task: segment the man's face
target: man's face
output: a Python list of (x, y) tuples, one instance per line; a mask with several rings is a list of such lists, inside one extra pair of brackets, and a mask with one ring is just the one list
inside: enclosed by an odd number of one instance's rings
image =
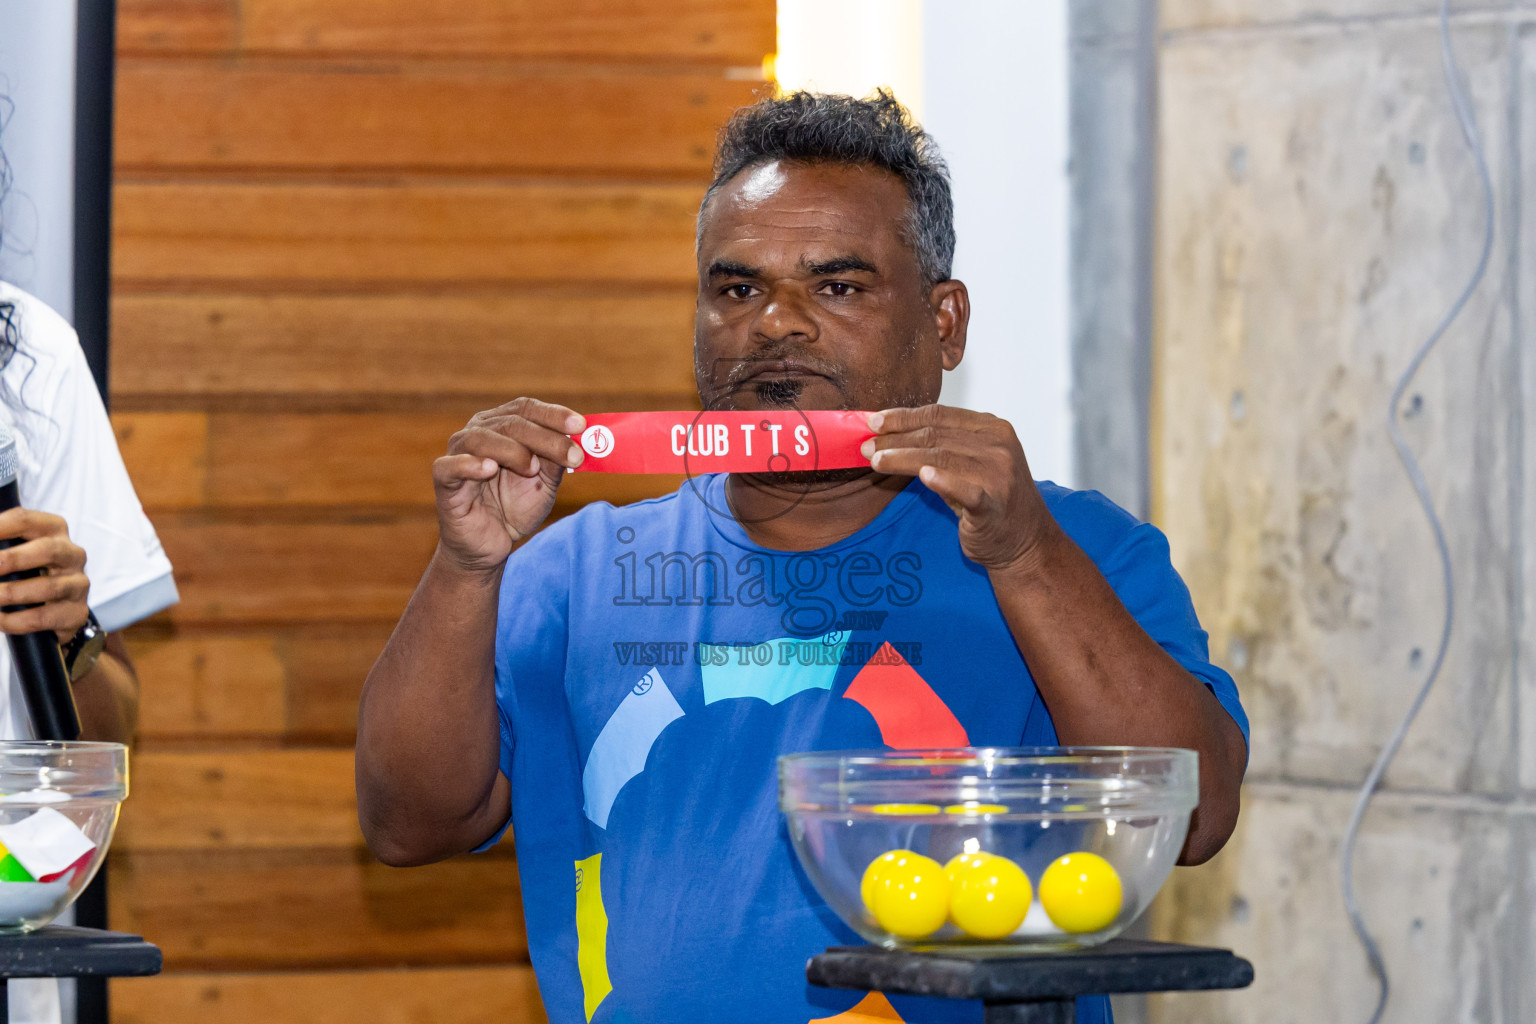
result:
[(706, 408), (878, 409), (926, 404), (938, 399), (942, 370), (957, 364), (964, 337), (964, 310), (955, 331), (955, 302), (941, 297), (963, 288), (953, 281), (930, 291), (902, 231), (909, 204), (904, 185), (896, 175), (873, 167), (773, 162), (748, 169), (726, 184), (715, 196), (705, 214), (698, 250), (699, 286), (695, 326), (695, 368), (697, 384)]

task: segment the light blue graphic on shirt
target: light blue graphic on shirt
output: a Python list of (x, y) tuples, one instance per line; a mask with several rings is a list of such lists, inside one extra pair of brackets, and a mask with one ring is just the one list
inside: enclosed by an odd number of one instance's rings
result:
[(705, 705), (726, 699), (752, 697), (774, 705), (798, 693), (813, 689), (830, 691), (850, 635), (849, 631), (835, 631), (811, 638), (781, 637), (750, 646), (697, 644)]
[(614, 802), (624, 785), (643, 770), (651, 748), (666, 726), (685, 714), (657, 669), (653, 667), (628, 693), (600, 732), (592, 748), (583, 773), (584, 810), (587, 817), (600, 828), (605, 828)]

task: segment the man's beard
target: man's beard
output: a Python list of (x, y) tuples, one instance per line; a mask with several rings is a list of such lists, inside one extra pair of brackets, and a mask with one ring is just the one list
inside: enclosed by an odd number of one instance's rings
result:
[(775, 488), (787, 490), (801, 490), (848, 482), (870, 474), (872, 470), (868, 467), (853, 467), (855, 468), (810, 470), (787, 472), (767, 472), (747, 474), (755, 481), (759, 481)]
[[(865, 468), (807, 470), (788, 472), (767, 472), (750, 474), (753, 478), (775, 488), (801, 489), (854, 480), (870, 471)], [(798, 401), (805, 388), (804, 379), (776, 379), (756, 383), (751, 389), (763, 406), (798, 409)]]
[(778, 379), (759, 382), (752, 389), (759, 401), (765, 405), (789, 408), (797, 408), (799, 398), (805, 387), (805, 381), (801, 379)]

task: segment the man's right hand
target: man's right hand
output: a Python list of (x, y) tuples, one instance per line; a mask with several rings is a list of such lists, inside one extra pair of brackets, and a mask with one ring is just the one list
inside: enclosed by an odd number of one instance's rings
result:
[(560, 480), (567, 468), (579, 465), (585, 454), (568, 437), (584, 430), (586, 421), (571, 409), (526, 398), (518, 398), (499, 407), (476, 414), (450, 441), (448, 453), (434, 462), (433, 476), (440, 530), (440, 551), (465, 571), (488, 572), (499, 569), (516, 544), (534, 532), (552, 510)]

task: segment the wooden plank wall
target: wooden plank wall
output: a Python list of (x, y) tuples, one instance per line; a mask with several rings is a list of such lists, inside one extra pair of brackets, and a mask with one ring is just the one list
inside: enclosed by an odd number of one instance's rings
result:
[[(692, 223), (719, 123), (759, 88), (761, 58), (773, 48), (773, 0), (120, 0), (112, 383), (115, 423), (127, 462), (178, 572), (182, 605), (129, 634), (143, 681), (142, 733), (111, 871), (112, 922), (164, 947), (165, 976), (113, 983), (116, 1022), (513, 1023), (543, 1019), (525, 945), (513, 846), (423, 869), (390, 870), (368, 856), (355, 823), (351, 748), (358, 688), (435, 543), (428, 464), (471, 412), (525, 392), (585, 409), (691, 407)], [(624, 501), (669, 488), (666, 481), (574, 478), (564, 487), (560, 512), (601, 496)]]

